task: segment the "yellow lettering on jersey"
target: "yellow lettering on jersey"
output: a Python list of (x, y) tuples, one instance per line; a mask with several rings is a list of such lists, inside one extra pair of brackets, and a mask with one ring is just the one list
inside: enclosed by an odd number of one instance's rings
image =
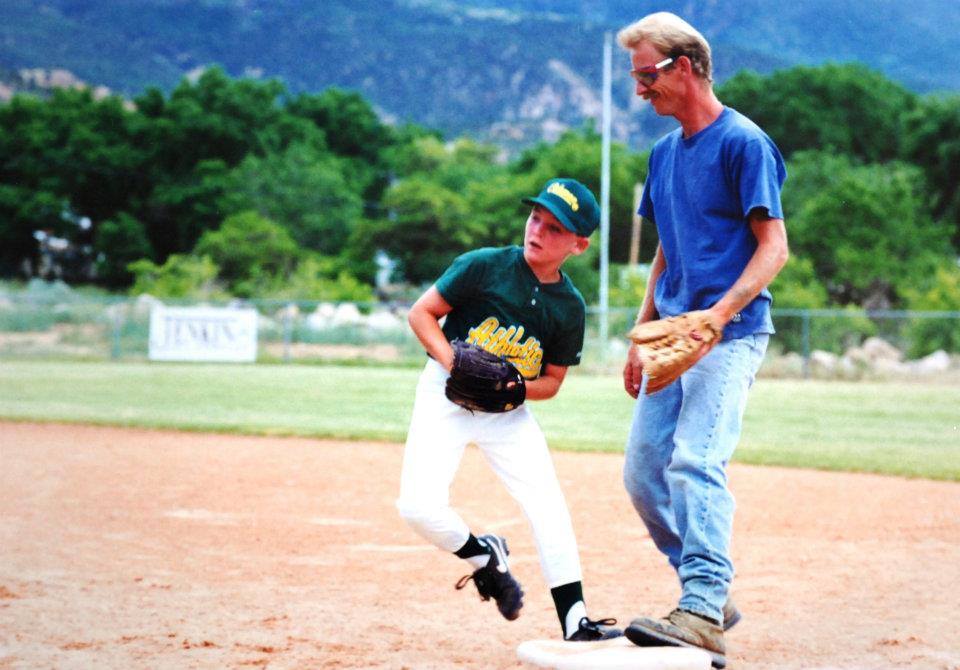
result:
[(511, 326), (505, 329), (495, 317), (489, 317), (478, 326), (469, 330), (467, 341), (477, 345), (497, 355), (506, 357), (518, 370), (526, 378), (535, 378), (539, 375), (542, 364), (543, 353), (540, 341), (534, 337), (529, 337), (521, 343), (525, 330), (522, 326)]

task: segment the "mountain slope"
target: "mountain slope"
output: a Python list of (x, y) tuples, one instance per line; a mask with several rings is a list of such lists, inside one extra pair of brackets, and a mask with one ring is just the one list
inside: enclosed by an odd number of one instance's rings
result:
[[(105, 85), (126, 95), (136, 95), (152, 84), (168, 91), (188, 72), (219, 63), (232, 75), (282, 79), (291, 91), (318, 91), (331, 85), (360, 90), (390, 119), (409, 120), (453, 134), (470, 133), (508, 145), (528, 144), (599, 116), (603, 32), (619, 28), (653, 5), (624, 0), (595, 3), (582, 0), (508, 0), (454, 3), (444, 0), (49, 0), (5, 0), (0, 6), (0, 68), (65, 68), (88, 82)], [(919, 92), (942, 87), (960, 91), (960, 69), (944, 66), (960, 49), (960, 3), (941, 0), (916, 0), (909, 8), (884, 0), (867, 3), (835, 3), (824, 0), (798, 0), (794, 2), (666, 0), (656, 5), (689, 18), (713, 43), (719, 82), (744, 67), (765, 73), (791, 64), (860, 59)], [(641, 144), (660, 133), (664, 123), (638, 107), (629, 78), (627, 54), (614, 47), (614, 138)]]

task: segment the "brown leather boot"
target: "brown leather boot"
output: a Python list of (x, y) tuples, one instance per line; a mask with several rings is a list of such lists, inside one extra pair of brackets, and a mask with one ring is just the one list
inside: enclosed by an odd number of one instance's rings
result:
[(666, 618), (660, 619), (640, 618), (634, 619), (624, 632), (625, 636), (638, 646), (675, 646), (701, 649), (709, 653), (713, 667), (722, 669), (726, 666), (724, 637), (721, 624), (702, 616), (677, 608), (672, 611)]
[(731, 597), (728, 599), (723, 607), (723, 630), (726, 631), (730, 629), (734, 626), (741, 620), (742, 616)]

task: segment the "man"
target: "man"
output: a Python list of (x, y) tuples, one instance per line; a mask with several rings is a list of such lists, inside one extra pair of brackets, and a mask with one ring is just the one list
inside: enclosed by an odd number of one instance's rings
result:
[(652, 151), (639, 213), (657, 226), (659, 241), (637, 324), (694, 310), (708, 310), (713, 327), (724, 336), (703, 347), (703, 358), (679, 379), (651, 396), (644, 393), (646, 383), (636, 345), (630, 347), (623, 373), (625, 389), (637, 401), (625, 455), (624, 482), (633, 504), (657, 546), (677, 572), (682, 590), (678, 606), (664, 619), (636, 618), (624, 632), (634, 644), (698, 647), (710, 652), (714, 667), (726, 666), (724, 631), (741, 618), (728, 596), (733, 573), (730, 551), (734, 502), (726, 483), (726, 466), (738, 442), (747, 395), (774, 329), (770, 316), (771, 295), (766, 288), (784, 265), (789, 255), (779, 193), (786, 176), (782, 155), (769, 137), (747, 118), (722, 104), (713, 91), (710, 47), (700, 33), (677, 16), (660, 11), (626, 27), (618, 35), (619, 44), (630, 52), (637, 95), (648, 101), (659, 115), (674, 117), (681, 126), (657, 142)]

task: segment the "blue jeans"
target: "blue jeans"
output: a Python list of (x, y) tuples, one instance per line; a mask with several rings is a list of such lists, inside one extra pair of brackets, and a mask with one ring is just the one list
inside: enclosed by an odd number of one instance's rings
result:
[(645, 395), (646, 377), (637, 402), (625, 454), (624, 480), (628, 495), (658, 548), (678, 573), (682, 591), (679, 607), (722, 622), (722, 611), (734, 573), (729, 551), (735, 502), (727, 487), (726, 467), (739, 441), (748, 392), (766, 351), (770, 335), (760, 334), (721, 342), (678, 380), (655, 394)]

